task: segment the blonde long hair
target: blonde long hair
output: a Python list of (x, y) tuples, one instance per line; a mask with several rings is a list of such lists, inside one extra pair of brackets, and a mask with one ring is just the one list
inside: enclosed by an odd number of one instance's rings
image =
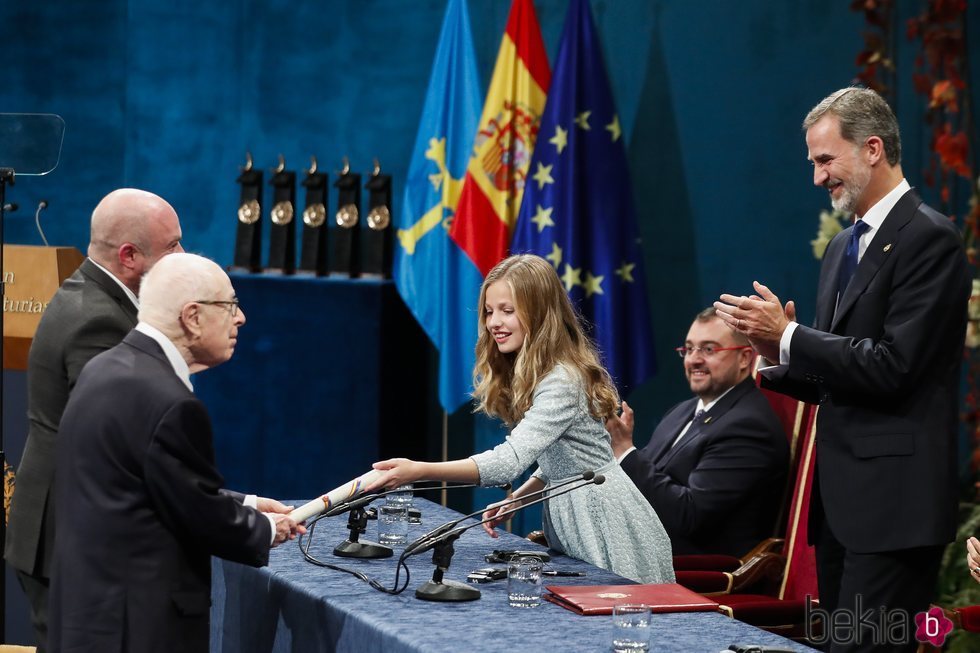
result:
[(599, 362), (595, 347), (583, 332), (574, 309), (555, 271), (547, 261), (535, 255), (514, 255), (500, 262), (488, 273), (481, 288), (478, 307), (479, 314), (484, 317), (487, 290), (490, 285), (501, 281), (507, 283), (511, 291), (517, 316), (525, 333), (524, 344), (516, 353), (502, 354), (486, 327), (485, 318), (480, 321), (474, 372), (474, 396), (478, 401), (477, 409), (513, 425), (520, 421), (533, 402), (533, 394), (539, 382), (559, 364), (564, 364), (572, 374), (580, 378), (589, 401), (589, 411), (593, 417), (604, 420), (616, 413), (619, 403), (618, 394), (608, 373)]

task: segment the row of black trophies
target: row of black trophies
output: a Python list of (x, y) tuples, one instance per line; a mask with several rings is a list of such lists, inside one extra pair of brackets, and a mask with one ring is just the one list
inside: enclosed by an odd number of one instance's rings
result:
[(368, 212), (365, 220), (361, 220), (361, 174), (351, 172), (347, 157), (333, 184), (337, 191), (337, 209), (333, 220), (327, 220), (328, 175), (317, 171), (317, 157), (311, 157), (311, 166), (301, 183), (306, 190), (305, 205), (301, 215), (302, 225), (301, 249), (298, 269), (296, 258), (296, 172), (285, 169), (285, 158), (279, 154), (279, 165), (271, 171), (272, 200), (269, 215), (269, 263), (263, 268), (260, 263), (263, 227), (263, 171), (254, 168), (251, 153), (246, 153), (246, 162), (237, 180), (241, 188), (234, 262), (233, 269), (284, 274), (301, 274), (347, 278), (390, 278), (392, 261), (391, 176), (381, 174), (378, 160), (364, 187), (368, 192)]

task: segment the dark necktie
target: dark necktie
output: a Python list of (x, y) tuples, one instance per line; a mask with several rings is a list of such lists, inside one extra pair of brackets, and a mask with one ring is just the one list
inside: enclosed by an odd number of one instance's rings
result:
[(843, 296), (848, 284), (853, 276), (858, 265), (859, 249), (859, 243), (860, 237), (871, 227), (860, 219), (857, 220), (852, 229), (841, 265), (838, 282), (838, 299)]
[(698, 409), (695, 413), (689, 427), (688, 427), (683, 436), (678, 436), (668, 449), (672, 448), (678, 444), (682, 440), (697, 433), (701, 424), (703, 423), (705, 410), (703, 409)]
[(692, 422), (692, 428), (697, 425), (701, 424), (703, 422), (705, 410), (703, 409), (698, 409), (695, 413)]

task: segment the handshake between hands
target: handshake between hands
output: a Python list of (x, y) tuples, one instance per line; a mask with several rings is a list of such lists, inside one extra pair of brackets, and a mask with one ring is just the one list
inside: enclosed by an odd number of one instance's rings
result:
[(284, 542), (295, 539), (299, 534), (305, 534), (307, 530), (302, 522), (297, 522), (288, 515), (295, 507), (286, 505), (276, 500), (258, 496), (256, 506), (259, 511), (270, 516), (274, 522), (276, 532), (272, 546), (274, 547)]

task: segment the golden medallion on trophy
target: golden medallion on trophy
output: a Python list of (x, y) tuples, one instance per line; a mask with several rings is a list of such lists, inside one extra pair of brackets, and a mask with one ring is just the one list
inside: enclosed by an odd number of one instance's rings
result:
[(352, 203), (343, 206), (336, 212), (336, 221), (338, 225), (343, 228), (351, 228), (357, 225), (359, 216), (357, 206)]
[(326, 211), (325, 206), (321, 203), (317, 203), (309, 206), (303, 211), (303, 220), (304, 224), (312, 228), (316, 228), (321, 226), (324, 224), (326, 216)]
[(271, 214), (271, 218), (273, 223), (279, 226), (289, 225), (293, 218), (293, 207), (291, 203), (287, 201), (280, 201), (274, 205)]
[(384, 230), (390, 223), (391, 219), (390, 212), (387, 206), (382, 205), (372, 208), (367, 217), (368, 226), (372, 229), (378, 231)]
[(239, 221), (244, 224), (249, 225), (256, 223), (259, 219), (261, 214), (261, 208), (257, 200), (253, 199), (240, 205), (237, 213)]

